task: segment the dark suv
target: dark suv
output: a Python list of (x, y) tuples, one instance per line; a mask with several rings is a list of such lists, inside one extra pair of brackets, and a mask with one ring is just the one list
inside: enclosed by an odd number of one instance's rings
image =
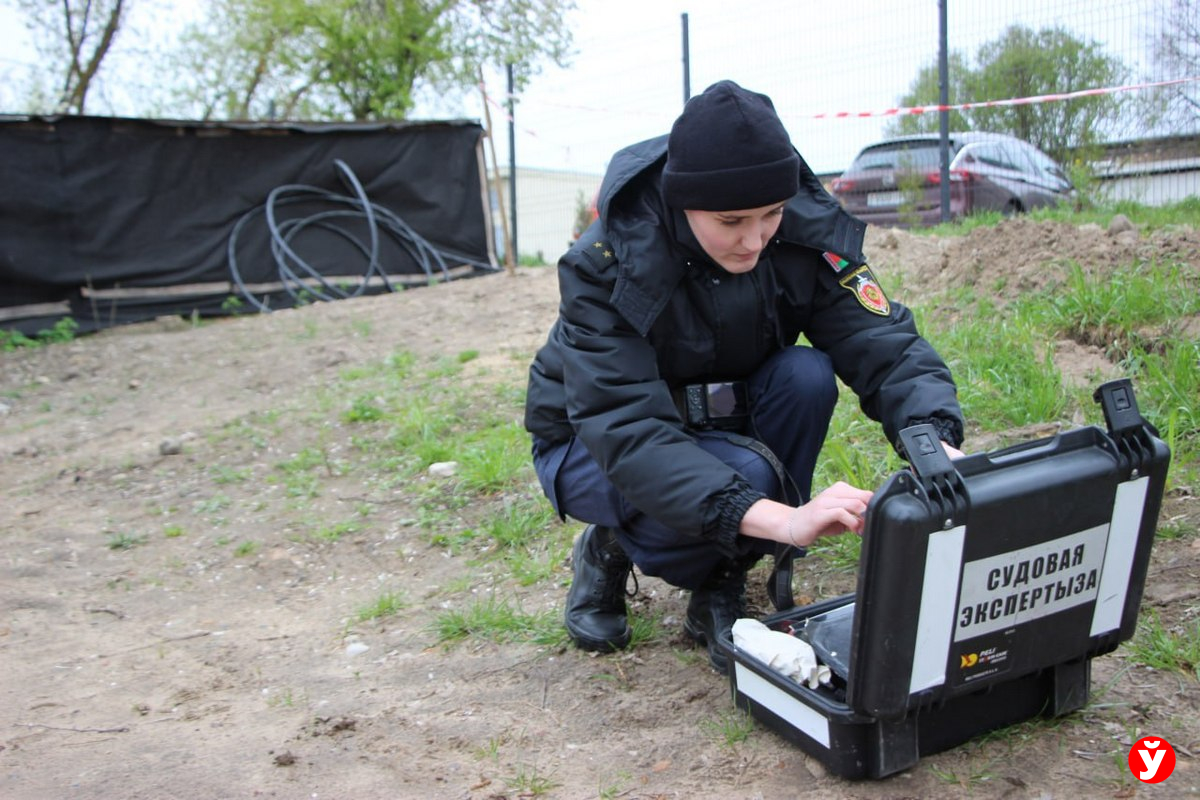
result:
[[(981, 210), (1013, 214), (1075, 198), (1075, 190), (1063, 170), (1051, 158), (1027, 142), (1008, 135), (982, 132), (950, 133), (949, 139), (950, 218), (955, 219)], [(831, 183), (831, 191), (849, 212), (871, 224), (903, 227), (938, 224), (941, 220), (939, 137), (936, 133), (890, 139), (864, 148), (845, 172)]]

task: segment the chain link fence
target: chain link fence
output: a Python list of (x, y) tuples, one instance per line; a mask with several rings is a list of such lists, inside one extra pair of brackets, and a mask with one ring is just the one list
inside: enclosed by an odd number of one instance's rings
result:
[[(841, 173), (862, 147), (915, 124), (937, 131), (937, 82), (941, 5), (937, 0), (897, 0), (884, 4), (822, 4), (792, 0), (751, 0), (738, 4), (701, 0), (679, 5), (615, 0), (602, 4), (581, 0), (582, 10), (565, 22), (574, 26), (577, 55), (568, 69), (544, 69), (519, 95), (507, 96), (503, 74), (486, 80), (505, 203), (522, 262), (554, 262), (588, 218), (588, 207), (612, 153), (629, 143), (667, 132), (689, 93), (694, 94), (726, 77), (771, 96), (798, 149), (817, 173), (828, 181)], [(994, 0), (986, 3), (945, 0), (950, 106), (993, 104), (989, 107), (951, 113), (952, 130), (984, 123), (1005, 133), (1038, 118), (1056, 121), (1033, 142), (1061, 160), (1086, 196), (1097, 201), (1131, 200), (1155, 206), (1200, 194), (1200, 76), (1187, 72), (1200, 62), (1200, 2), (1193, 0)], [(1010, 55), (1015, 46), (1054, 48), (1054, 75), (1047, 76)], [(515, 147), (516, 204), (510, 207), (509, 138)], [(923, 75), (929, 90), (914, 103), (911, 93)], [(1104, 114), (1081, 113), (1104, 103)]]

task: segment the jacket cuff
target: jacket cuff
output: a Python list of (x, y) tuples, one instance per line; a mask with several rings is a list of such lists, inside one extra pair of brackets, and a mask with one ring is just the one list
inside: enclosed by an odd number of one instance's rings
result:
[[(911, 420), (908, 425), (929, 424), (934, 427), (940, 440), (944, 441), (957, 449), (961, 447), (964, 437), (963, 424), (959, 419), (943, 417), (930, 417), (919, 419)], [(901, 442), (898, 438), (894, 447), (898, 455), (907, 461), (908, 457)]]
[(725, 556), (735, 559), (739, 554), (736, 542), (742, 520), (749, 508), (760, 499), (764, 499), (766, 495), (745, 482), (740, 481), (734, 486), (714, 498), (712, 509), (715, 513), (707, 515), (703, 533), (704, 537), (710, 539)]

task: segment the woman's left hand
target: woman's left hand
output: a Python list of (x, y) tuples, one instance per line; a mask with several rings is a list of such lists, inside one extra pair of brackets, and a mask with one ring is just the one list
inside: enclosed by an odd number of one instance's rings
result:
[(956, 448), (943, 441), (941, 443), (948, 457), (952, 460), (965, 457), (964, 453)]

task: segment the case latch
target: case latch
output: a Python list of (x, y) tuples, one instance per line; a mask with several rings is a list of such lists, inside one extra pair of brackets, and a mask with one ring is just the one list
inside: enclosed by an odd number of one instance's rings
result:
[(924, 490), (930, 501), (937, 505), (944, 529), (948, 529), (964, 522), (967, 505), (966, 491), (960, 475), (951, 462), (942, 445), (936, 428), (927, 423), (907, 427), (899, 432), (899, 436), (918, 483)]
[(1097, 388), (1093, 396), (1094, 401), (1101, 405), (1109, 433), (1114, 436), (1142, 429), (1145, 423), (1138, 408), (1131, 380), (1124, 378), (1104, 383)]
[(1151, 437), (1157, 435), (1157, 431), (1140, 414), (1131, 379), (1123, 378), (1101, 384), (1094, 393), (1093, 398), (1101, 406), (1110, 437), (1115, 443), (1129, 470), (1131, 479), (1138, 477), (1143, 466), (1153, 455), (1154, 450)]

